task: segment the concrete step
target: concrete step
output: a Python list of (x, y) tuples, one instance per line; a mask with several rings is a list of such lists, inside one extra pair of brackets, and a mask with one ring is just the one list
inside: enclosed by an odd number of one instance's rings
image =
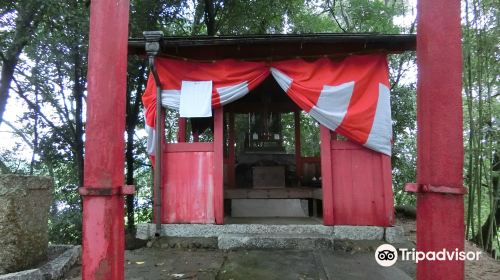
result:
[[(334, 235), (334, 228), (321, 225), (281, 225), (259, 224), (228, 224), (224, 225), (204, 224), (163, 224), (161, 235), (164, 236), (189, 237), (217, 237), (223, 234), (245, 234), (249, 235), (256, 234), (319, 234)], [(139, 224), (137, 230), (137, 238), (143, 239), (147, 239), (155, 235), (155, 224)]]
[(218, 248), (221, 249), (298, 249), (302, 250), (323, 249), (334, 249), (334, 239), (332, 235), (322, 234), (255, 234), (251, 235), (245, 234), (223, 234), (218, 237)]
[[(399, 242), (403, 234), (402, 230), (398, 230), (398, 228), (388, 228), (373, 226), (328, 226), (311, 224), (291, 225), (255, 224), (228, 224), (224, 225), (204, 224), (162, 224), (161, 236), (172, 237), (213, 237), (217, 238), (223, 235), (240, 234), (250, 236), (262, 234), (273, 235), (293, 235), (314, 236), (323, 235), (340, 240), (382, 240), (387, 236), (388, 242), (395, 243)], [(137, 238), (145, 240), (154, 237), (155, 231), (155, 224), (139, 224), (137, 227)]]

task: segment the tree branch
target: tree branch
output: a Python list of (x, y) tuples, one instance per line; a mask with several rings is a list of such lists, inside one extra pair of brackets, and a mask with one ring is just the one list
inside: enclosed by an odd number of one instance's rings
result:
[(69, 145), (72, 150), (76, 152), (74, 145), (74, 141), (66, 136), (66, 134), (58, 127), (42, 112), (37, 104), (35, 104), (24, 95), (17, 80), (15, 78), (14, 81), (18, 87), (18, 91), (17, 92), (19, 97), (23, 99), (31, 109), (37, 111), (39, 115), (49, 127), (51, 127), (54, 132), (55, 133), (63, 139)]
[(16, 128), (13, 124), (6, 120), (4, 120), (3, 123), (4, 123), (13, 130), (15, 134), (22, 138), (23, 141), (32, 149), (34, 148), (32, 142), (32, 140), (28, 139), (28, 138), (25, 134), (25, 133), (20, 130), (21, 129)]
[(348, 31), (344, 28), (342, 26), (336, 17), (335, 12), (335, 10), (336, 0), (333, 0), (333, 4), (331, 0), (327, 0), (326, 3), (329, 12), (340, 29), (345, 33)]

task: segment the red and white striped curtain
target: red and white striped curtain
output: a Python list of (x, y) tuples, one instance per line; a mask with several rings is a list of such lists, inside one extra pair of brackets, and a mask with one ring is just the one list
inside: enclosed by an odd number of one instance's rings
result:
[[(385, 54), (372, 54), (370, 55), (353, 55), (338, 60), (323, 58), (311, 61), (300, 59), (286, 60), (274, 62), (247, 62), (232, 60), (223, 60), (207, 63), (161, 58), (156, 59), (156, 66), (161, 82), (162, 106), (174, 109), (179, 109), (182, 81), (212, 81), (212, 107), (216, 108), (235, 101), (247, 94), (271, 74), (290, 98), (302, 109), (321, 124), (353, 141), (373, 150), (389, 155), (391, 154), (392, 127), (387, 60)], [(142, 99), (145, 107), (146, 127), (149, 136), (148, 143), (148, 151), (152, 156), (155, 148), (153, 144), (155, 123), (156, 87), (154, 80), (150, 74), (145, 92)]]

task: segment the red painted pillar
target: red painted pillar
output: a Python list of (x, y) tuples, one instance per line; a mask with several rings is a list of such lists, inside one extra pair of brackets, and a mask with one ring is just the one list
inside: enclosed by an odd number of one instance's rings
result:
[(302, 164), (301, 159), (302, 161), (301, 152), (301, 141), (300, 120), (300, 112), (294, 112), (294, 127), (295, 147), (295, 154), (296, 170), (296, 174), (297, 178), (301, 183), (302, 179)]
[(235, 114), (232, 112), (229, 113), (228, 132), (228, 160), (227, 165), (228, 185), (230, 188), (234, 188), (236, 184), (235, 179)]
[(223, 224), (224, 220), (224, 204), (223, 173), (224, 141), (223, 124), (224, 120), (223, 111), (223, 107), (219, 107), (213, 111), (214, 117), (214, 133), (213, 137), (214, 141), (214, 188), (213, 192), (214, 204), (213, 202), (215, 219), (216, 224)]
[(83, 234), (82, 279), (110, 279), (117, 280), (124, 279), (124, 200), (123, 195), (128, 189), (123, 187), (124, 179), (124, 145), (125, 103), (129, 4), (128, 0), (107, 1), (101, 0), (93, 0), (90, 9), (90, 32), (88, 72), (87, 122), (86, 127), (85, 155), (84, 186), (80, 191), (83, 196)]
[[(418, 17), (417, 50), (418, 77), (417, 96), (417, 114), (418, 134), (417, 184), (412, 187), (417, 193), (417, 251), (447, 251), (464, 250), (464, 240), (463, 169), (463, 147), (461, 81), (462, 76), (460, 8), (460, 0), (419, 0), (417, 5)], [(417, 279), (446, 279), (464, 279), (464, 261), (422, 261), (417, 264)]]

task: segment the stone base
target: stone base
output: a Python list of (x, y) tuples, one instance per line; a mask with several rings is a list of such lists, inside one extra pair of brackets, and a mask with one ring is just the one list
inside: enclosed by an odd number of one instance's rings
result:
[(52, 180), (47, 177), (26, 176), (12, 175), (0, 175), (0, 274), (23, 270), (34, 267), (41, 262), (46, 260), (47, 256), (48, 238), (48, 221), (49, 209), (52, 199)]
[(240, 249), (297, 249), (302, 250), (325, 249), (334, 249), (334, 237), (327, 235), (312, 235), (282, 234), (278, 235), (260, 234), (253, 235), (237, 234), (224, 234), (218, 237), (218, 248), (227, 250)]
[(234, 217), (308, 217), (309, 215), (308, 201), (304, 199), (231, 199), (231, 216)]
[(47, 262), (38, 268), (0, 275), (0, 280), (49, 280), (62, 279), (65, 273), (69, 271), (74, 264), (80, 259), (81, 251), (81, 246), (63, 245), (51, 245), (48, 249), (49, 256), (53, 257)]

